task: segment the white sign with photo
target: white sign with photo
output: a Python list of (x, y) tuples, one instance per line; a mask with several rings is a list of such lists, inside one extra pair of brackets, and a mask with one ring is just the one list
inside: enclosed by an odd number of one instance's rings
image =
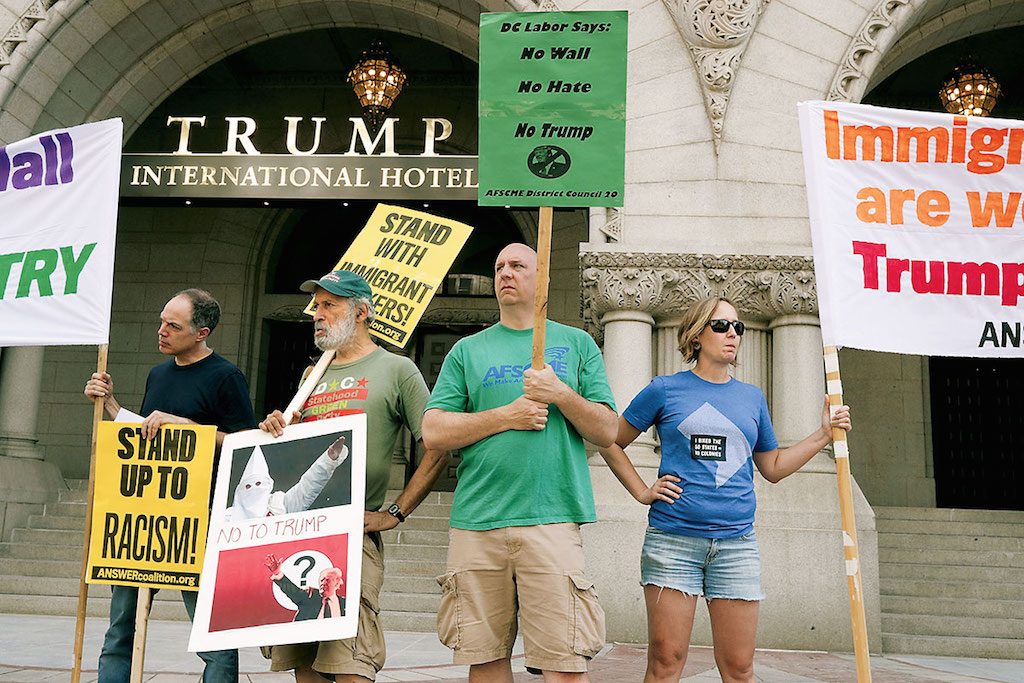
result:
[(355, 414), (290, 426), (279, 439), (257, 430), (227, 435), (224, 442), (218, 472), (205, 559), (189, 647), (189, 651), (206, 651), (244, 647), (337, 640), (357, 635), (365, 489), (366, 415)]

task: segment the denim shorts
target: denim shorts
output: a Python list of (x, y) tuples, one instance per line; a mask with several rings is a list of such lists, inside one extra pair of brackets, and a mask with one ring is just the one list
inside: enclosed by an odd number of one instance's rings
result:
[(734, 599), (757, 601), (764, 599), (761, 585), (760, 556), (754, 530), (739, 537), (720, 539), (684, 536), (664, 531), (648, 526), (641, 556), (641, 584), (674, 589), (689, 595), (703, 596), (707, 599)]

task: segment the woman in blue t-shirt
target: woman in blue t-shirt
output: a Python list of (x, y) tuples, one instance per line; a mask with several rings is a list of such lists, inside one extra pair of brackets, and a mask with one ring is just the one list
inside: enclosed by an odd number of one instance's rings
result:
[[(752, 681), (758, 605), (762, 598), (759, 551), (753, 528), (755, 505), (753, 466), (772, 484), (795, 472), (831, 442), (831, 427), (850, 429), (849, 409), (841, 405), (830, 420), (827, 399), (820, 429), (793, 446), (779, 450), (763, 393), (758, 388), (730, 377), (744, 328), (731, 301), (713, 296), (692, 305), (685, 313), (676, 336), (685, 361), (697, 363), (692, 370), (656, 378), (635, 397), (620, 419), (616, 443), (600, 452), (619, 480), (638, 501), (651, 506), (641, 561), (641, 575), (648, 615), (650, 645), (645, 682), (678, 681), (685, 663), (698, 596), (706, 597), (711, 620), (715, 659), (723, 681)], [(648, 488), (622, 450), (653, 425), (657, 427), (662, 451), (658, 480)]]

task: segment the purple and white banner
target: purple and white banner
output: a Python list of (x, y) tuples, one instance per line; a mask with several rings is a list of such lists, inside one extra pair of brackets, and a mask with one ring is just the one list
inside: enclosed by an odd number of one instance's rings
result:
[(120, 118), (44, 133), (0, 147), (0, 347), (47, 345), (101, 344), (108, 342), (123, 126)]

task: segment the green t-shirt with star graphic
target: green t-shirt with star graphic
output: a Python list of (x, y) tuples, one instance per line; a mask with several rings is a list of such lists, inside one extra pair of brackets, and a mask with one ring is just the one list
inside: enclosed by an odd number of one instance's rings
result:
[(408, 427), (417, 441), (421, 438), (421, 421), (429, 393), (420, 371), (411, 360), (378, 347), (373, 352), (351, 363), (331, 364), (302, 409), (302, 421), (306, 422), (360, 412), (367, 414), (366, 475), (365, 510), (378, 510), (383, 504), (388, 486), (392, 459), (403, 426)]

